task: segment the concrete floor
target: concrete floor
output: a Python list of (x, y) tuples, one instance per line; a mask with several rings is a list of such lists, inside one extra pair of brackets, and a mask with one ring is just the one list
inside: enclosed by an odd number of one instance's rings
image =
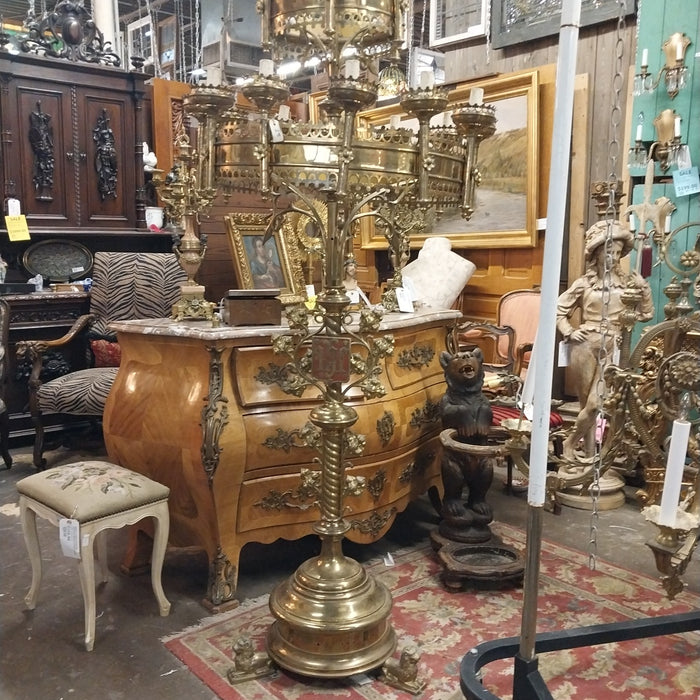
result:
[[(192, 625), (209, 615), (201, 603), (207, 580), (206, 557), (193, 551), (169, 550), (163, 573), (163, 586), (173, 608), (169, 617), (159, 617), (148, 576), (125, 577), (118, 569), (126, 547), (125, 530), (112, 531), (109, 542), (111, 576), (107, 584), (98, 588), (95, 649), (88, 654), (83, 646), (83, 605), (75, 562), (61, 555), (56, 529), (40, 519), (39, 524), (45, 567), (37, 610), (26, 611), (23, 600), (32, 577), (19, 522), (15, 483), (34, 472), (28, 448), (14, 450), (15, 464), (10, 471), (0, 471), (0, 536), (3, 572), (0, 584), (0, 697), (4, 700), (96, 700), (126, 700), (149, 698), (208, 700), (216, 696), (167, 651), (159, 639)], [(596, 555), (635, 571), (657, 576), (652, 555), (644, 542), (655, 534), (653, 527), (644, 521), (633, 498), (634, 488), (628, 487), (628, 500), (620, 509), (598, 513)], [(318, 552), (318, 538), (311, 536), (295, 542), (279, 541), (271, 545), (249, 545), (244, 548), (240, 562), (239, 599), (244, 600), (269, 592), (276, 583), (292, 574), (299, 564)], [(346, 555), (364, 562), (397, 548), (424, 543), (438, 522), (426, 496), (399, 515), (388, 534), (372, 546), (344, 545)], [(591, 513), (564, 507), (560, 515), (544, 513), (544, 538), (586, 551), (589, 545)], [(498, 472), (488, 497), (498, 520), (524, 527), (527, 513), (525, 494), (508, 495), (502, 491), (504, 473)], [(690, 591), (700, 594), (700, 563), (697, 552), (684, 577)], [(72, 453), (61, 448), (48, 454), (51, 466), (72, 461)]]

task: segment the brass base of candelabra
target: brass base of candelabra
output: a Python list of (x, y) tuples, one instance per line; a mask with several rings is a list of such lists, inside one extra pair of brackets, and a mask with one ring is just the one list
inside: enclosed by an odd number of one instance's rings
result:
[(345, 677), (379, 667), (391, 656), (396, 646), (396, 635), (389, 622), (392, 604), (390, 592), (384, 585), (370, 577), (361, 564), (343, 555), (341, 549), (341, 536), (331, 535), (324, 538), (321, 554), (304, 562), (290, 578), (276, 587), (270, 598), (270, 608), (276, 619), (268, 633), (267, 650), (273, 661), (287, 670), (311, 677)]
[(204, 300), (205, 287), (200, 285), (183, 284), (181, 288), (181, 297), (177, 303), (172, 306), (172, 318), (175, 320), (209, 320), (214, 321), (214, 312), (217, 304)]

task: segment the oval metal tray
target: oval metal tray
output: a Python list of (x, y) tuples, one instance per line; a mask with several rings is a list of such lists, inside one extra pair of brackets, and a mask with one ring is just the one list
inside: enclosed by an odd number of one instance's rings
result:
[(33, 276), (41, 274), (44, 280), (44, 284), (51, 282), (67, 282), (88, 277), (91, 271), (93, 263), (93, 255), (85, 246), (74, 241), (55, 239), (49, 239), (32, 244), (25, 252), (22, 261), (24, 268)]

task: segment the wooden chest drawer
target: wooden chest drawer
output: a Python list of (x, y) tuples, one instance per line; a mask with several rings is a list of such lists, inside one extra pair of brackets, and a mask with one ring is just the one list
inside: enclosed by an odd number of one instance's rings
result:
[[(368, 525), (359, 524), (372, 514), (382, 524), (380, 530), (387, 528), (396, 513), (410, 500), (434, 485), (441, 491), (439, 437), (435, 436), (408, 450), (399, 451), (386, 459), (356, 466), (346, 470), (346, 477), (364, 477), (364, 484), (345, 497), (346, 517), (356, 532), (347, 536), (358, 541), (371, 541), (380, 536), (379, 531), (366, 532)], [(319, 518), (320, 512), (317, 504), (320, 486), (320, 472), (317, 466), (308, 465), (303, 477), (299, 472), (242, 481), (239, 503), (237, 529), (242, 532), (302, 523), (312, 524)], [(403, 504), (400, 508), (393, 504)]]

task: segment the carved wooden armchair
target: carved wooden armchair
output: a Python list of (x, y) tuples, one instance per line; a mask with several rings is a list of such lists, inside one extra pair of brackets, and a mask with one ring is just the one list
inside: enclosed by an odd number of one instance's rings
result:
[[(17, 344), (17, 354), (19, 359), (28, 359), (32, 364), (28, 387), (30, 412), (36, 431), (33, 455), (35, 467), (43, 469), (44, 430), (42, 416), (48, 414), (68, 414), (100, 419), (103, 413), (106, 399), (116, 376), (121, 356), (115, 334), (110, 331), (109, 323), (119, 320), (169, 317), (173, 306), (180, 297), (180, 285), (187, 280), (173, 253), (96, 252), (94, 260), (90, 308), (90, 313), (79, 317), (68, 332), (60, 339), (24, 341)], [(54, 378), (47, 378), (48, 373), (44, 365), (45, 354), (49, 351), (68, 347), (71, 342), (88, 342), (88, 368), (63, 374)]]
[[(476, 346), (481, 347), (486, 359), (484, 363), (485, 375), (483, 392), (490, 398), (494, 415), (494, 427), (499, 426), (502, 419), (519, 417), (520, 411), (515, 405), (515, 398), (526, 375), (539, 319), (541, 294), (539, 289), (522, 289), (509, 292), (502, 296), (498, 303), (496, 323), (469, 321), (461, 323), (455, 330), (454, 343), (458, 349), (468, 349)], [(561, 454), (561, 436), (559, 432), (563, 424), (563, 419), (555, 410), (550, 415), (550, 428), (554, 454)], [(512, 488), (512, 464), (509, 459), (507, 489)]]
[(538, 323), (541, 297), (539, 289), (523, 289), (510, 291), (500, 298), (497, 309), (497, 318), (495, 324), (483, 322), (468, 322), (461, 324), (458, 330), (458, 341), (460, 345), (479, 345), (484, 351), (484, 344), (489, 345), (492, 352), (489, 363), (485, 366), (492, 371), (509, 372), (518, 377), (524, 378), (529, 362), (529, 358), (535, 338)]

